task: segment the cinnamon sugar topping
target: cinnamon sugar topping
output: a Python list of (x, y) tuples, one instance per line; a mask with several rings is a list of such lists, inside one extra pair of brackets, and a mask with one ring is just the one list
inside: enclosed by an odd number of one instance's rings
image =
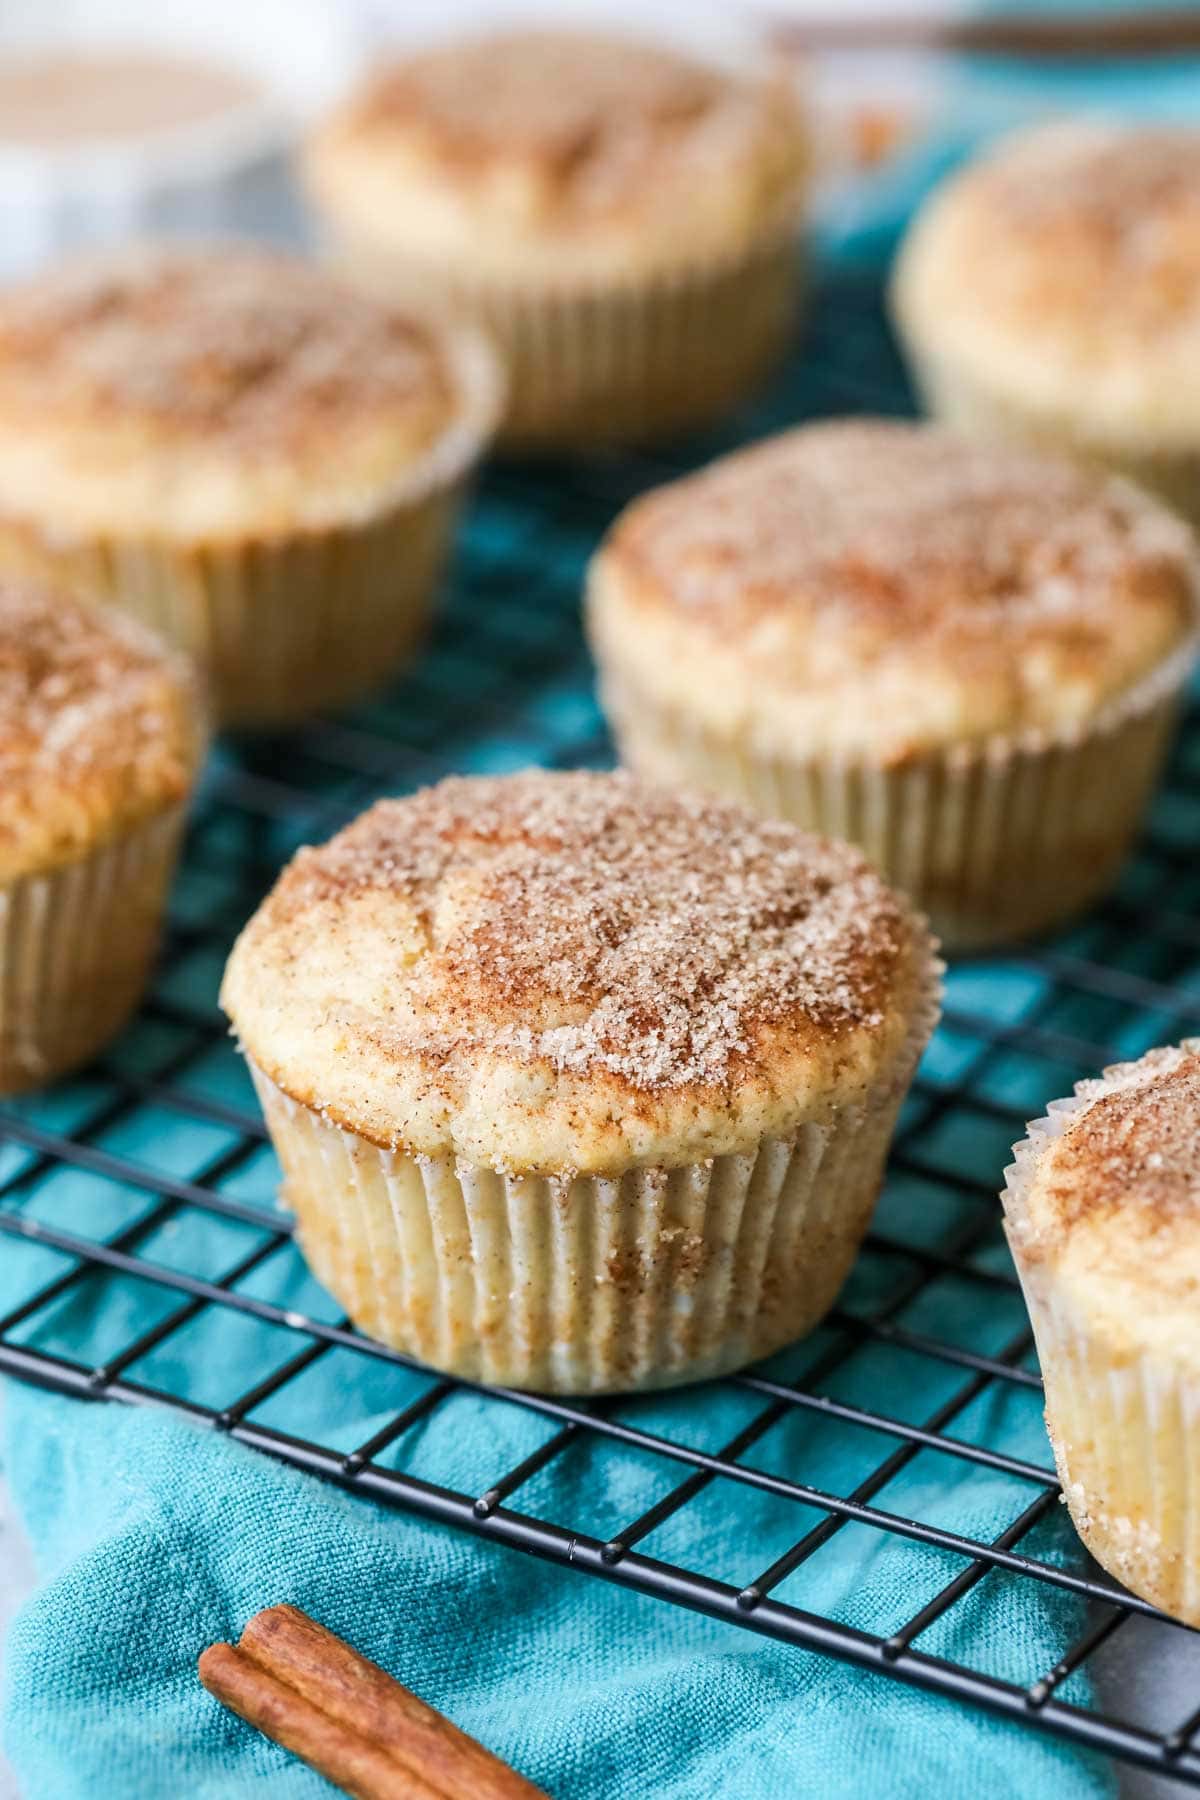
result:
[(159, 430), (284, 449), (295, 436), (340, 418), (429, 411), (431, 428), (442, 421), (452, 402), (447, 369), (433, 339), (419, 323), (374, 304), (293, 257), (247, 246), (210, 249), (149, 249), (81, 260), (11, 291), (0, 300), (0, 401), (6, 412), (27, 392), (38, 413), (123, 427), (139, 420)]
[(760, 160), (765, 196), (795, 183), (800, 152), (793, 107), (782, 89), (742, 78), (646, 42), (564, 32), (512, 32), (439, 47), (411, 57), (384, 72), (338, 121), (335, 130), (349, 138), (398, 136), (457, 181), (472, 181), (506, 169), (535, 184), (525, 192), (581, 222), (644, 204), (646, 184), (660, 177), (684, 183), (724, 178), (739, 160)]
[(198, 699), (187, 667), (124, 616), (88, 609), (65, 595), (7, 580), (0, 582), (0, 876), (11, 876), (26, 866), (68, 852), (117, 821), (174, 803), (186, 794), (198, 757), (200, 734)]
[(1138, 1063), (1109, 1071), (1105, 1081), (1089, 1085), (1098, 1096), (1080, 1113), (1055, 1147), (1053, 1175), (1045, 1193), (1060, 1229), (1067, 1231), (1081, 1219), (1094, 1220), (1098, 1214), (1119, 1213), (1126, 1228), (1153, 1232), (1174, 1220), (1200, 1218), (1200, 1042), (1151, 1052)]
[(718, 803), (645, 789), (625, 775), (532, 774), (501, 780), (450, 780), (403, 801), (382, 801), (327, 846), (299, 854), (266, 906), (264, 929), (291, 935), (298, 954), (317, 917), (336, 933), (338, 912), (385, 905), (413, 923), (400, 979), (404, 993), (376, 993), (378, 1048), (433, 1061), (476, 1050), (577, 1074), (604, 1072), (641, 1091), (726, 1083), (761, 1061), (776, 1033), (838, 1033), (877, 1025), (912, 950), (912, 926), (900, 902), (854, 852)]
[(851, 420), (802, 428), (728, 458), (633, 505), (611, 537), (612, 552), (644, 585), (643, 591), (716, 633), (736, 634), (741, 653), (760, 647), (776, 681), (784, 679), (793, 653), (807, 666), (812, 631), (852, 633), (865, 653), (873, 643), (953, 659), (1015, 661), (1041, 642), (1059, 651), (1104, 654), (1116, 616), (1142, 605), (1161, 609), (1185, 630), (1193, 610), (1189, 538), (1181, 525), (1128, 492), (1063, 463), (1000, 447), (970, 444), (935, 429), (892, 421)]

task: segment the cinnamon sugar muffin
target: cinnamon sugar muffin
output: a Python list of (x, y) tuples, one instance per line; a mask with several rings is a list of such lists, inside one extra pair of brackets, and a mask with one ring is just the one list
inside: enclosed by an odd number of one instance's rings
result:
[(500, 779), (452, 779), (405, 800), (381, 802), (324, 847), (301, 851), (236, 943), (221, 994), (250, 1062), (311, 1266), (364, 1330), (457, 1376), (559, 1391), (627, 1390), (674, 1384), (742, 1364), (809, 1330), (830, 1306), (868, 1224), (897, 1110), (936, 1015), (939, 973), (925, 928), (852, 851), (719, 803), (664, 794), (617, 775), (535, 773)]
[(379, 74), (317, 133), (304, 160), (308, 187), (345, 262), (386, 291), (429, 293), (483, 320), (507, 359), (511, 376), (505, 434), (509, 442), (582, 444), (668, 434), (717, 414), (742, 397), (776, 356), (794, 313), (798, 270), (795, 240), (805, 161), (804, 137), (793, 92), (781, 81), (732, 73), (646, 43), (559, 31), (528, 31), (457, 42), (417, 53)]
[(389, 675), (420, 635), (464, 475), (489, 429), (499, 399), (492, 359), (482, 345), (373, 303), (299, 260), (259, 248), (228, 246), (127, 251), (74, 262), (0, 296), (0, 536), (11, 558), (45, 569), (139, 615), (206, 665), (220, 718), (239, 725), (281, 722), (318, 707), (340, 704)]
[(1081, 908), (1109, 884), (1126, 852), (1160, 765), (1181, 687), (1194, 658), (1197, 612), (1195, 547), (1184, 525), (1131, 487), (1025, 451), (973, 445), (936, 429), (892, 421), (844, 420), (796, 429), (638, 499), (619, 519), (591, 566), (587, 607), (604, 702), (626, 762), (656, 780), (711, 789), (861, 845), (886, 876), (911, 894), (949, 946), (979, 946), (1041, 929)]
[(1057, 447), (1128, 474), (1200, 523), (1200, 130), (1076, 122), (1019, 133), (944, 184), (919, 214), (899, 257), (893, 288), (894, 314), (930, 410), (957, 426), (985, 435)]
[(84, 607), (71, 597), (11, 578), (0, 579), (0, 999), (0, 1091), (8, 1093), (43, 1082), (88, 1059), (120, 1027), (139, 999), (155, 949), (188, 794), (203, 750), (203, 713), (190, 669), (130, 620)]
[(1200, 1625), (1200, 1542), (1196, 1501), (1200, 1488), (1200, 1345), (1196, 1330), (1200, 1274), (1200, 1039), (1107, 1069), (1102, 1079), (1082, 1082), (1071, 1099), (1055, 1103), (1016, 1149), (1004, 1197), (1008, 1235), (1033, 1321), (1045, 1385), (1047, 1422), (1068, 1507), (1082, 1538), (1098, 1561), (1134, 1591), (1194, 1626)]

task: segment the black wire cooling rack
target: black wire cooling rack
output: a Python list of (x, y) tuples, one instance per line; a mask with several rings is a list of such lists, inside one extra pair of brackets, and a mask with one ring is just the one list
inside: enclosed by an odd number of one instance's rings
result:
[[(1138, 1666), (1200, 1667), (1200, 1640), (1112, 1585), (1065, 1527), (1048, 1448), (1038, 1426), (1039, 1384), (1018, 1289), (1002, 1243), (996, 1197), (1009, 1147), (1048, 1100), (1108, 1062), (1200, 1028), (1200, 722), (1190, 717), (1152, 823), (1116, 894), (1067, 937), (953, 971), (945, 1021), (925, 1062), (895, 1146), (888, 1189), (855, 1279), (796, 1374), (768, 1365), (694, 1391), (679, 1403), (698, 1418), (732, 1393), (741, 1405), (739, 1429), (716, 1449), (697, 1448), (694, 1431), (648, 1429), (636, 1407), (494, 1393), (486, 1404), (535, 1414), (548, 1431), (531, 1453), (469, 1493), (433, 1482), (405, 1467), (405, 1441), (452, 1400), (457, 1388), (359, 1336), (344, 1321), (277, 1302), (255, 1277), (296, 1251), (270, 1197), (270, 1157), (255, 1109), (210, 1072), (232, 1056), (215, 993), (229, 941), (296, 843), (321, 839), (380, 791), (401, 791), (454, 770), (602, 764), (610, 758), (577, 620), (581, 571), (600, 531), (630, 496), (744, 437), (817, 413), (910, 409), (872, 275), (846, 268), (826, 275), (788, 373), (736, 429), (672, 457), (490, 471), (475, 496), (435, 640), (415, 672), (375, 704), (272, 742), (219, 748), (194, 820), (159, 977), (132, 1030), (81, 1078), (0, 1114), (0, 1228), (5, 1258), (30, 1258), (28, 1289), (0, 1320), (0, 1370), (83, 1399), (167, 1404), (245, 1444), (359, 1493), (771, 1637), (1017, 1720), (1200, 1787), (1200, 1713), (1171, 1717), (1161, 1684), (1114, 1679), (1120, 1645), (1136, 1640)], [(881, 1631), (806, 1603), (806, 1573), (841, 1532), (858, 1532), (925, 1573), (910, 1611)], [(274, 1402), (326, 1356), (367, 1358), (401, 1382), (383, 1428), (348, 1448), (335, 1427), (302, 1436), (268, 1423)], [(667, 1474), (650, 1508), (599, 1533), (538, 1511), (539, 1478), (556, 1464), (643, 1457)], [(979, 1666), (949, 1626), (999, 1585), (1032, 1616), (1049, 1594), (1072, 1602), (1047, 1666), (1017, 1672)], [(737, 1489), (795, 1506), (794, 1532), (769, 1558), (750, 1535), (736, 1580), (700, 1568), (701, 1509)], [(199, 1398), (164, 1372), (187, 1365), (188, 1332), (212, 1309), (228, 1309), (268, 1332), (271, 1356), (216, 1372), (225, 1391)], [(947, 1524), (934, 1505), (901, 1513), (888, 1498), (919, 1462), (938, 1480), (1001, 1482), (1013, 1498), (1003, 1529), (985, 1535)], [(806, 1414), (870, 1448), (844, 1492), (795, 1459), (781, 1472), (765, 1453), (778, 1426)], [(115, 1283), (154, 1295), (153, 1320), (99, 1342), (90, 1327)], [(245, 1232), (228, 1267), (188, 1258), (186, 1224), (216, 1220)], [(993, 1395), (1026, 1399), (1033, 1426), (1020, 1455), (988, 1423)], [(915, 1371), (937, 1377), (937, 1405), (910, 1418), (892, 1401)], [(872, 1358), (871, 1403), (842, 1379), (864, 1355)]]

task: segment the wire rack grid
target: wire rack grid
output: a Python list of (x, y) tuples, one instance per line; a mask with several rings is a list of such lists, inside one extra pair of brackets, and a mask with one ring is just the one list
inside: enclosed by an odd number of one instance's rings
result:
[[(346, 1488), (759, 1633), (994, 1712), (1200, 1786), (1200, 1713), (1171, 1717), (1156, 1689), (1105, 1680), (1118, 1640), (1135, 1637), (1200, 1671), (1199, 1639), (1116, 1587), (1090, 1563), (1066, 1523), (1040, 1417), (1040, 1382), (995, 1199), (1010, 1146), (1046, 1102), (1106, 1063), (1197, 1028), (1200, 1015), (1200, 879), (1190, 850), (1200, 821), (1200, 719), (1190, 716), (1151, 825), (1116, 894), (1065, 938), (952, 970), (946, 1012), (902, 1120), (879, 1213), (849, 1288), (820, 1332), (773, 1363), (663, 1400), (584, 1402), (463, 1388), (358, 1335), (305, 1273), (274, 1199), (274, 1161), (214, 997), (230, 939), (297, 843), (323, 838), (379, 792), (402, 791), (451, 771), (605, 764), (610, 758), (578, 624), (579, 578), (599, 532), (630, 496), (737, 441), (809, 415), (911, 409), (872, 275), (846, 267), (826, 274), (789, 370), (739, 427), (676, 458), (623, 458), (551, 469), (495, 468), (476, 492), (436, 636), (420, 665), (384, 698), (344, 719), (315, 721), (284, 741), (220, 746), (196, 811), (157, 981), (133, 1026), (92, 1069), (0, 1114), (0, 1370), (83, 1399), (160, 1404)], [(432, 1465), (428, 1448), (465, 1393), (491, 1422), (468, 1468)], [(338, 1370), (347, 1358), (372, 1384), (370, 1432), (340, 1410)], [(998, 1647), (983, 1625), (997, 1598), (1029, 1624)], [(238, 1357), (204, 1355), (206, 1321), (238, 1324)], [(1021, 1666), (1030, 1643), (1049, 1646), (1039, 1667)], [(705, 1547), (720, 1537), (724, 1560), (712, 1567)], [(733, 1539), (712, 1527), (745, 1517)], [(872, 1595), (906, 1595), (881, 1612)]]

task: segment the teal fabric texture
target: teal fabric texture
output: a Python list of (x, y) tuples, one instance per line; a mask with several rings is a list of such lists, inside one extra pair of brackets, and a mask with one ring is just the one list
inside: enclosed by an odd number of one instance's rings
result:
[[(322, 1795), (327, 1784), (221, 1709), (197, 1684), (195, 1658), (207, 1642), (234, 1636), (257, 1608), (286, 1597), (329, 1624), (561, 1800), (622, 1796), (686, 1800), (707, 1796), (967, 1796), (985, 1790), (997, 1800), (1053, 1793), (1061, 1800), (1110, 1791), (1099, 1766), (1032, 1733), (544, 1563), (375, 1507), (162, 1415), (13, 1391), (8, 1398), (8, 1469), (37, 1544), (44, 1584), (12, 1633), (5, 1715), (6, 1746), (29, 1800), (152, 1800), (184, 1792), (197, 1800)], [(948, 1572), (921, 1553), (897, 1558), (844, 1532), (808, 1587), (806, 1602), (867, 1621), (904, 1617), (921, 1585), (939, 1583)], [(493, 1406), (463, 1396), (432, 1427), (424, 1453), (479, 1486), (528, 1447), (529, 1422), (515, 1415), (498, 1428)], [(973, 1656), (1049, 1660), (1061, 1619), (1036, 1620), (997, 1591), (961, 1627)], [(541, 1503), (553, 1510), (633, 1516), (661, 1487), (649, 1469), (628, 1469), (599, 1496), (564, 1471)], [(730, 1568), (772, 1536), (771, 1506), (745, 1511), (725, 1501), (708, 1509), (708, 1555)], [(986, 1533), (1003, 1523), (1001, 1497), (973, 1479), (956, 1512)], [(336, 1379), (312, 1403), (352, 1414), (356, 1396)], [(928, 1496), (914, 1490), (903, 1503), (917, 1509)]]

